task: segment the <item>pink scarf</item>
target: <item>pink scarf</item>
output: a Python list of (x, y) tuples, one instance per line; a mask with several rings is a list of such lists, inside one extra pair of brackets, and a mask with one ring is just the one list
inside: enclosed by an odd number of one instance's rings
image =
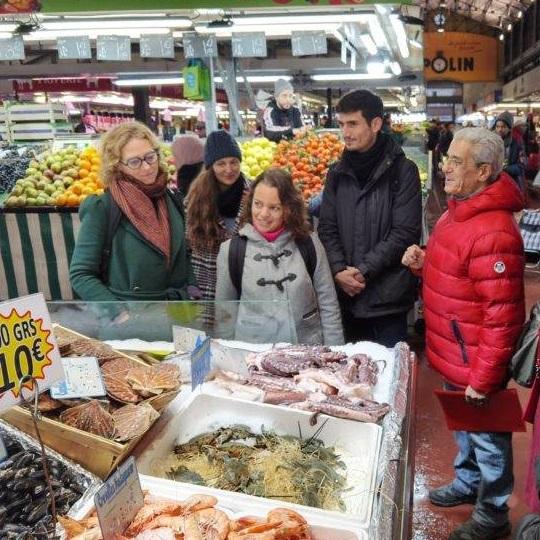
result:
[(260, 230), (255, 226), (253, 227), (269, 242), (273, 242), (285, 231), (285, 227), (281, 227), (281, 228), (274, 231), (268, 232), (264, 232)]

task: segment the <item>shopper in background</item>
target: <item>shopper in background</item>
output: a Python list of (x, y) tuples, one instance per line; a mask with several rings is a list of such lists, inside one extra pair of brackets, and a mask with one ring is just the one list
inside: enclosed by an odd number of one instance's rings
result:
[[(336, 345), (343, 344), (343, 333), (337, 297), (325, 251), (315, 233), (310, 233), (310, 226), (304, 202), (300, 194), (295, 188), (289, 174), (282, 169), (272, 168), (260, 174), (254, 183), (246, 203), (240, 237), (222, 244), (218, 258), (218, 271), (216, 300), (241, 300), (249, 303), (241, 307), (236, 321), (242, 321), (234, 338), (267, 342), (279, 341), (279, 330), (285, 321), (275, 321), (261, 313), (260, 307), (251, 307), (249, 301), (272, 300), (287, 300), (293, 313), (298, 343)], [(231, 247), (233, 242), (240, 242), (243, 237), (245, 244), (244, 256), (238, 264), (242, 275), (231, 276), (230, 254), (239, 247)], [(307, 263), (300, 249), (302, 242), (306, 253), (312, 253), (313, 261)], [(312, 277), (307, 264), (312, 264)], [(286, 331), (281, 339), (288, 339)]]
[[(187, 236), (192, 252), (192, 258), (196, 279), (201, 289), (204, 300), (214, 300), (217, 274), (216, 261), (221, 244), (238, 233), (241, 215), (251, 186), (241, 173), (241, 151), (239, 146), (230, 134), (222, 130), (211, 132), (206, 140), (204, 151), (204, 169), (192, 183), (186, 200), (187, 212)], [(205, 319), (210, 325), (213, 321), (211, 315)]]
[(194, 129), (194, 131), (197, 136), (202, 139), (206, 139), (206, 126), (205, 122), (199, 121), (195, 124)]
[(301, 112), (295, 105), (295, 100), (294, 89), (289, 81), (282, 79), (275, 80), (274, 91), (274, 96), (270, 101), (264, 111), (263, 116), (263, 132), (264, 136), (273, 141), (278, 142), (283, 139), (292, 139), (295, 134), (303, 132), (304, 128)]
[[(89, 196), (80, 207), (81, 225), (70, 267), (70, 278), (73, 289), (83, 301), (148, 300), (179, 300), (199, 296), (184, 235), (184, 219), (178, 205), (167, 190), (167, 171), (160, 161), (159, 144), (153, 133), (141, 123), (134, 122), (119, 125), (104, 135), (101, 142), (102, 179), (107, 189), (102, 196)], [(119, 220), (114, 232), (108, 227), (115, 215)]]
[(177, 169), (177, 190), (185, 197), (188, 193), (191, 184), (201, 171), (203, 166), (204, 152), (204, 145), (200, 138), (194, 135), (180, 135), (173, 140), (172, 149)]
[(381, 98), (366, 90), (355, 90), (341, 98), (336, 108), (338, 122), (343, 134), (345, 150), (340, 160), (330, 167), (323, 193), (318, 232), (326, 251), (337, 288), (343, 316), (346, 341), (372, 340), (388, 347), (407, 339), (407, 313), (414, 305), (417, 280), (401, 266), (401, 257), (408, 244), (419, 242), (421, 231), (421, 188), (418, 170), (414, 163), (406, 158), (400, 146), (381, 130), (383, 122), (383, 104)]
[(429, 126), (426, 130), (427, 139), (426, 144), (427, 151), (435, 151), (436, 148), (439, 142), (440, 134), (440, 122), (436, 119), (432, 119)]
[[(503, 171), (504, 147), (499, 136), (483, 128), (467, 128), (455, 133), (444, 167), (446, 192), (449, 196), (449, 209), (439, 220), (431, 236), (425, 252), (416, 245), (409, 247), (403, 257), (403, 264), (422, 274), (424, 308), (426, 327), (426, 354), (429, 362), (443, 377), (451, 390), (464, 389), (466, 401), (480, 407), (486, 403), (492, 393), (504, 388), (507, 378), (507, 367), (524, 320), (524, 262), (523, 243), (512, 214), (523, 209), (523, 196), (509, 175)], [(472, 517), (450, 535), (450, 540), (492, 540), (506, 537), (510, 532), (507, 503), (513, 488), (513, 473), (511, 433), (488, 433), (459, 431), (454, 433), (459, 452), (454, 463), (455, 478), (451, 484), (430, 491), (429, 498), (437, 506), (447, 507), (469, 504), (475, 505)]]
[(496, 118), (495, 127), (495, 132), (503, 139), (504, 145), (504, 171), (508, 173), (515, 181), (522, 190), (524, 189), (524, 164), (525, 158), (522, 145), (512, 136), (513, 118), (511, 113), (505, 111)]
[(446, 156), (451, 143), (453, 139), (453, 133), (451, 128), (452, 124), (448, 122), (443, 124), (439, 139), (439, 141), (437, 149), (441, 157), (442, 156)]
[(74, 127), (74, 132), (77, 133), (95, 134), (97, 131), (93, 124), (91, 122), (90, 115), (83, 115), (79, 123)]

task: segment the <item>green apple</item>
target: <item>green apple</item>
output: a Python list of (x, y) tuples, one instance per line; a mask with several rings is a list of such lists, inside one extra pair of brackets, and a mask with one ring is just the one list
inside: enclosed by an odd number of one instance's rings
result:
[(26, 200), (26, 206), (36, 206), (36, 201), (37, 199), (33, 197), (27, 197)]

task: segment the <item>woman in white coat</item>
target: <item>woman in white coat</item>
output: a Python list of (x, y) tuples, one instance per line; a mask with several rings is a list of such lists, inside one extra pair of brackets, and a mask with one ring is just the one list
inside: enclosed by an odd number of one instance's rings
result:
[(284, 322), (266, 312), (256, 301), (288, 300), (298, 343), (336, 345), (344, 343), (340, 311), (332, 276), (324, 249), (315, 233), (311, 233), (306, 208), (288, 173), (282, 169), (271, 168), (260, 175), (255, 181), (245, 206), (243, 225), (237, 238), (223, 243), (220, 249), (217, 262), (218, 271), (216, 293), (216, 300), (241, 300), (236, 319), (234, 338), (246, 341), (275, 342), (285, 339)]

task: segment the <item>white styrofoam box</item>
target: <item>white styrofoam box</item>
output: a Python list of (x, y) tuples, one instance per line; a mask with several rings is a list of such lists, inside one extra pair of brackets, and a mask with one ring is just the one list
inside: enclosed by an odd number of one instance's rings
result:
[[(299, 436), (299, 429), (305, 439), (312, 436), (320, 426), (321, 418), (316, 426), (309, 425), (312, 413), (283, 407), (199, 393), (195, 393), (181, 403), (175, 413), (169, 417), (168, 422), (160, 426), (161, 430), (152, 431), (152, 439), (138, 455), (137, 464), (140, 473), (156, 477), (156, 464), (160, 464), (173, 450), (175, 445), (184, 443), (200, 434), (236, 424), (244, 425), (259, 434), (262, 426), (281, 435)], [(367, 529), (369, 526), (375, 493), (376, 472), (383, 428), (375, 424), (364, 423), (331, 417), (323, 417), (326, 423), (318, 437), (328, 447), (333, 446), (347, 466), (346, 476), (350, 491), (345, 492), (342, 496), (347, 508), (345, 512), (323, 510), (280, 501), (278, 505), (290, 507), (301, 513), (309, 511), (329, 519), (335, 519), (350, 528)], [(255, 496), (241, 495), (256, 501), (266, 500)], [(219, 498), (228, 492), (214, 489)]]
[[(248, 515), (263, 517), (271, 510), (282, 506), (280, 502), (270, 501), (258, 498), (254, 502), (254, 498), (235, 493), (219, 492), (217, 497), (218, 501), (216, 508), (223, 510), (232, 520)], [(313, 513), (309, 510), (304, 510), (300, 513), (310, 525), (314, 540), (368, 540), (368, 535), (364, 530), (347, 528), (342, 527), (340, 523)], [(218, 490), (150, 477), (145, 475), (140, 475), (141, 487), (153, 494), (168, 499), (182, 501), (195, 494), (204, 494), (215, 495)], [(84, 519), (94, 511), (94, 499), (90, 499), (76, 511), (69, 514), (74, 520)]]

